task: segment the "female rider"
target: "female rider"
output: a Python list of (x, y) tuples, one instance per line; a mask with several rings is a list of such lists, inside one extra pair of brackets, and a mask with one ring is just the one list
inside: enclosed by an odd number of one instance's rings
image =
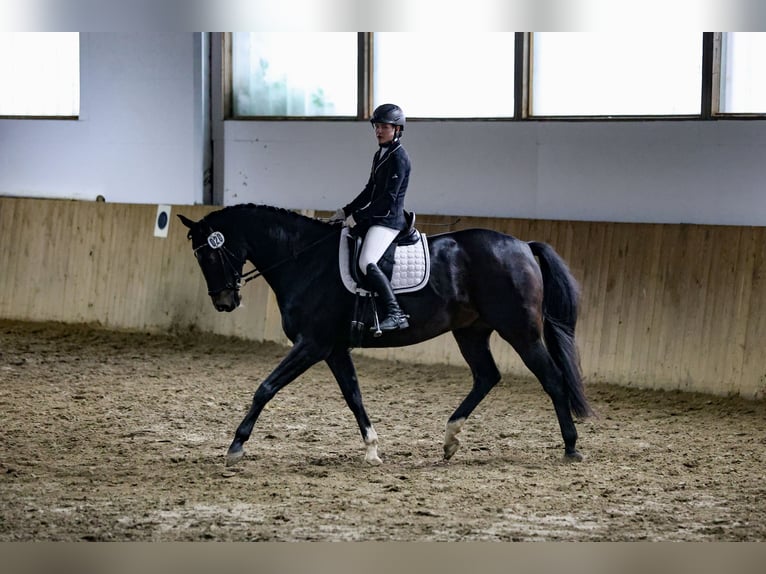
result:
[(400, 143), (406, 121), (405, 115), (399, 106), (392, 104), (383, 104), (375, 109), (370, 121), (374, 128), (379, 147), (374, 156), (369, 180), (359, 195), (347, 205), (336, 211), (331, 220), (342, 221), (363, 239), (359, 263), (359, 267), (366, 277), (368, 283), (382, 300), (386, 316), (378, 325), (383, 332), (409, 328), (407, 316), (401, 311), (388, 279), (378, 266), (378, 262), (389, 246), (406, 225), (404, 214), (404, 200), (408, 185), (411, 166), (409, 156)]

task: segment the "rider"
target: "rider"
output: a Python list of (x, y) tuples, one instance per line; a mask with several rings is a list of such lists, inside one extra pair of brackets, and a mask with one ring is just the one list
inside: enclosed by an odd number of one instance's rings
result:
[(381, 298), (387, 315), (379, 326), (381, 331), (391, 331), (409, 328), (407, 317), (400, 308), (388, 279), (378, 266), (378, 262), (389, 246), (406, 225), (404, 214), (404, 198), (407, 190), (411, 164), (407, 153), (400, 143), (406, 121), (405, 115), (399, 106), (388, 103), (376, 108), (370, 120), (380, 147), (374, 156), (369, 180), (360, 194), (348, 204), (335, 212), (331, 219), (336, 221), (345, 220), (344, 225), (354, 229), (355, 233), (364, 238), (358, 265), (367, 278), (368, 283)]

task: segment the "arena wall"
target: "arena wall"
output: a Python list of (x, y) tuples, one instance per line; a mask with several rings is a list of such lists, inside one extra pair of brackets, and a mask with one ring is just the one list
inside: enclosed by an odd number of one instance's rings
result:
[[(647, 388), (676, 389), (759, 399), (766, 397), (766, 358), (763, 352), (766, 329), (766, 227), (622, 223), (482, 218), (418, 215), (419, 228), (427, 234), (467, 227), (491, 227), (524, 239), (550, 242), (568, 262), (582, 289), (582, 304), (577, 336), (586, 380)], [(186, 230), (175, 217), (178, 212), (197, 220), (215, 207), (173, 205), (168, 238), (158, 238), (153, 235), (157, 206), (147, 205), (0, 197), (0, 318), (33, 321), (54, 321), (97, 324), (108, 328), (157, 332), (197, 331), (289, 344), (281, 330), (279, 310), (265, 281), (252, 281), (243, 288), (245, 307), (229, 315), (216, 312), (210, 303), (201, 274), (186, 241)], [(354, 352), (391, 360), (464, 365), (452, 337), (448, 335), (408, 348)], [(495, 340), (492, 344), (499, 367), (506, 373), (530, 375), (508, 344)]]

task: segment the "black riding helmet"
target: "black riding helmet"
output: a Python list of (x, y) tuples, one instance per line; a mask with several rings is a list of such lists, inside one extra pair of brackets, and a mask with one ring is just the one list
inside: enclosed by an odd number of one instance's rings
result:
[(370, 121), (373, 126), (377, 123), (388, 124), (400, 127), (399, 136), (403, 133), (405, 127), (406, 119), (404, 112), (400, 107), (394, 104), (387, 103), (379, 106), (375, 109), (371, 118)]

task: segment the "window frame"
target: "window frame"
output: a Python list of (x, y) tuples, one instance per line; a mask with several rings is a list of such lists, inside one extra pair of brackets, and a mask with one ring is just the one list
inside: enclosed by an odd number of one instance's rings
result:
[[(408, 120), (424, 121), (477, 122), (527, 122), (531, 121), (604, 122), (657, 121), (690, 121), (731, 119), (750, 120), (766, 120), (766, 113), (725, 113), (720, 111), (722, 32), (703, 32), (701, 57), (702, 61), (701, 102), (699, 113), (678, 115), (590, 115), (586, 116), (572, 115), (534, 115), (530, 114), (533, 69), (531, 63), (533, 47), (533, 32), (516, 32), (513, 67), (514, 81), (514, 115), (510, 117), (455, 117), (443, 118), (408, 116)], [(233, 83), (232, 70), (232, 33), (222, 33), (222, 116), (224, 121), (321, 121), (328, 122), (369, 120), (373, 110), (373, 90), (374, 72), (373, 68), (374, 32), (357, 32), (357, 64), (358, 68), (357, 111), (356, 116), (232, 116)]]

